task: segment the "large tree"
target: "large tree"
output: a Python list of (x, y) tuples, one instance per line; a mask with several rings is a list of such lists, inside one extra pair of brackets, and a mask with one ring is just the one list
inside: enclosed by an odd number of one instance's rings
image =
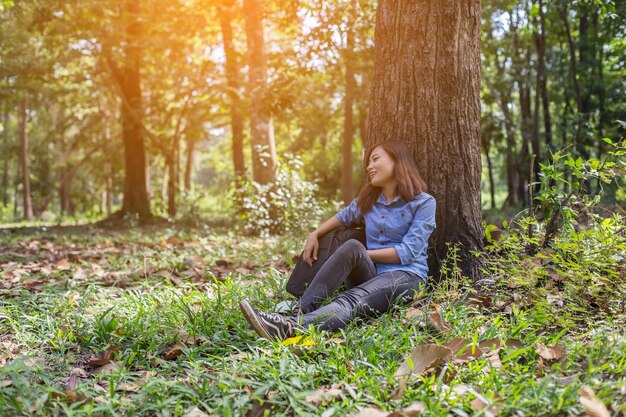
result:
[(481, 206), (480, 183), (481, 176), (480, 143), (480, 44), (481, 0), (381, 0), (378, 4), (375, 39), (376, 49), (375, 64), (370, 95), (370, 109), (366, 140), (367, 145), (390, 140), (402, 140), (409, 146), (429, 187), (430, 192), (437, 200), (436, 229), (431, 239), (431, 272), (437, 272), (439, 263), (447, 254), (447, 243), (459, 243), (462, 247), (462, 269), (473, 278), (477, 275), (477, 266), (468, 252), (482, 247)]
[(249, 74), (248, 92), (250, 97), (250, 135), (252, 150), (252, 158), (253, 178), (257, 183), (265, 184), (274, 182), (276, 173), (277, 159), (272, 120), (268, 101), (267, 64), (263, 26), (262, 4), (260, 0), (244, 0), (244, 12), (246, 20), (246, 38), (248, 50)]

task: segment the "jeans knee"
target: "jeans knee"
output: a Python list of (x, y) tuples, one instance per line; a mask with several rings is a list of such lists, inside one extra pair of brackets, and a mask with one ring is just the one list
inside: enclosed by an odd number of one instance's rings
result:
[(340, 250), (351, 253), (359, 253), (365, 250), (366, 250), (364, 245), (359, 241), (355, 239), (350, 239), (341, 245), (337, 250), (338, 251)]

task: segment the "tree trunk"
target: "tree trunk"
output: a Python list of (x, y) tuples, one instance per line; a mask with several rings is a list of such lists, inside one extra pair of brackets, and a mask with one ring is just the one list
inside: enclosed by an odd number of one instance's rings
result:
[(573, 84), (577, 108), (577, 123), (575, 141), (576, 152), (586, 160), (587, 156), (583, 141), (583, 116), (582, 118), (584, 104), (578, 79), (578, 70), (576, 52), (574, 43), (570, 28), (567, 5), (560, 9), (560, 15), (563, 22), (568, 44), (570, 68), (570, 74)]
[(228, 87), (228, 94), (230, 101), (230, 106), (232, 141), (233, 163), (235, 177), (245, 178), (245, 163), (243, 151), (244, 132), (243, 131), (244, 124), (243, 107), (240, 95), (240, 85), (239, 68), (237, 54), (233, 42), (232, 26), (231, 24), (234, 17), (233, 8), (235, 5), (235, 0), (225, 0), (222, 5), (218, 5), (218, 14), (220, 22), (225, 55), (225, 68)]
[(539, 21), (541, 31), (538, 40), (538, 58), (540, 61), (537, 66), (541, 72), (540, 81), (540, 85), (538, 91), (541, 95), (543, 114), (543, 119), (545, 134), (545, 144), (547, 153), (553, 151), (552, 142), (552, 134), (551, 123), (550, 106), (547, 85), (547, 74), (545, 62), (546, 46), (546, 30), (545, 15), (543, 11), (543, 0), (538, 0), (539, 10)]
[(8, 151), (9, 137), (8, 125), (9, 121), (9, 106), (5, 103), (3, 111), (3, 125), (4, 129), (3, 136), (3, 160), (2, 183), (2, 197), (3, 205), (5, 208), (8, 206), (9, 198), (9, 160), (10, 152)]
[[(525, 74), (521, 74), (519, 80), (520, 84), (519, 99), (520, 103), (521, 125), (522, 141), (518, 163), (518, 186), (517, 190), (518, 196), (518, 200), (526, 205), (528, 201), (528, 183), (530, 175), (530, 163), (529, 146), (533, 139), (533, 116), (531, 106), (532, 99), (530, 86)], [(530, 62), (530, 47), (527, 51), (527, 61)]]
[(25, 95), (20, 105), (20, 124), (19, 128), (20, 132), (20, 155), (22, 172), (24, 219), (29, 221), (33, 219), (33, 211), (30, 184), (30, 179), (28, 155), (27, 116), (28, 97)]
[(250, 123), (252, 155), (253, 181), (263, 184), (274, 182), (277, 164), (277, 158), (270, 109), (267, 102), (267, 77), (265, 47), (264, 42), (262, 9), (260, 0), (244, 0), (244, 12), (246, 20), (246, 32), (249, 67), (249, 78), (248, 93), (250, 97)]
[(353, 114), (353, 105), (356, 86), (354, 75), (354, 37), (353, 28), (356, 11), (356, 5), (354, 0), (351, 0), (351, 10), (346, 32), (345, 67), (345, 84), (344, 107), (344, 125), (342, 147), (342, 153), (343, 157), (342, 166), (342, 195), (344, 204), (349, 204), (354, 197), (354, 189), (352, 171), (352, 147), (354, 135)]
[(480, 44), (481, 4), (479, 0), (447, 0), (425, 1), (382, 0), (378, 3), (375, 38), (376, 57), (370, 97), (370, 110), (366, 143), (370, 146), (375, 143), (399, 138), (408, 144), (433, 195), (437, 200), (437, 228), (432, 237), (431, 269), (438, 272), (438, 264), (447, 255), (447, 243), (460, 243), (462, 256), (461, 267), (470, 277), (478, 277), (478, 266), (469, 251), (482, 248), (483, 232), (481, 224), (480, 159)]
[(191, 190), (192, 176), (193, 167), (194, 159), (195, 145), (195, 141), (187, 141), (186, 156), (186, 163), (184, 179), (184, 188), (187, 193)]
[(141, 31), (140, 14), (140, 0), (126, 0), (126, 15), (128, 22), (126, 29), (127, 43), (125, 50), (125, 66), (121, 75), (121, 86), (123, 97), (121, 110), (122, 118), (122, 133), (125, 155), (125, 167), (124, 196), (121, 214), (135, 214), (142, 218), (151, 218), (151, 213), (147, 190), (146, 173), (146, 160), (143, 133), (142, 116), (141, 81), (140, 73), (141, 61), (141, 48), (139, 44)]
[(173, 219), (176, 215), (176, 179), (174, 158), (170, 157), (167, 162), (168, 170), (167, 194), (168, 208), (168, 216)]

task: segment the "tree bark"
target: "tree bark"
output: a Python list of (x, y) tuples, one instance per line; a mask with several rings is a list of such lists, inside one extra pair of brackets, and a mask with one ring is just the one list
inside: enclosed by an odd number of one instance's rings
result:
[(249, 78), (248, 93), (250, 97), (250, 123), (252, 155), (253, 181), (263, 184), (275, 182), (277, 159), (271, 115), (267, 100), (267, 77), (265, 47), (264, 42), (262, 9), (260, 0), (244, 0), (244, 12), (246, 20), (246, 36), (248, 52), (249, 72)]
[(344, 119), (342, 149), (342, 195), (344, 204), (349, 204), (354, 197), (354, 189), (352, 171), (352, 147), (354, 135), (353, 112), (353, 105), (356, 86), (356, 82), (354, 76), (354, 36), (353, 29), (356, 4), (354, 0), (351, 0), (351, 6), (350, 17), (348, 21), (346, 33), (346, 48), (344, 52), (345, 62), (345, 84), (344, 107)]
[(28, 96), (25, 95), (20, 105), (20, 119), (19, 123), (20, 137), (20, 155), (22, 171), (23, 197), (24, 219), (29, 221), (33, 219), (33, 210), (30, 186), (30, 177), (28, 155), (28, 151), (27, 118)]
[(431, 271), (438, 271), (438, 264), (447, 255), (447, 243), (460, 243), (462, 256), (461, 267), (470, 277), (477, 277), (479, 270), (469, 251), (482, 248), (483, 232), (481, 224), (480, 181), (480, 46), (481, 2), (477, 0), (441, 0), (425, 1), (381, 0), (378, 4), (375, 35), (376, 57), (370, 96), (370, 109), (366, 145), (396, 139), (404, 140), (410, 148), (430, 189), (437, 202), (437, 228), (432, 236)]
[(122, 116), (122, 133), (125, 155), (125, 172), (123, 204), (121, 214), (134, 214), (142, 218), (151, 218), (151, 213), (147, 190), (146, 173), (146, 162), (143, 127), (141, 122), (142, 116), (141, 79), (140, 73), (141, 63), (141, 55), (140, 36), (141, 32), (140, 13), (140, 0), (127, 0), (125, 10), (128, 21), (126, 28), (127, 43), (125, 47), (125, 66), (121, 75), (120, 84), (123, 96), (121, 112)]
[(186, 164), (184, 178), (184, 188), (187, 193), (191, 190), (193, 164), (194, 163), (195, 141), (187, 141), (186, 154)]
[(545, 62), (546, 46), (546, 30), (545, 15), (543, 11), (543, 0), (538, 0), (539, 10), (539, 21), (541, 31), (538, 40), (538, 58), (540, 61), (537, 65), (541, 72), (539, 91), (541, 95), (543, 114), (543, 120), (545, 135), (545, 142), (546, 150), (549, 152), (553, 151), (551, 122), (550, 105), (547, 86), (547, 74)]
[(218, 13), (223, 41), (225, 56), (225, 67), (230, 105), (233, 161), (234, 173), (237, 177), (245, 178), (245, 163), (243, 151), (244, 131), (243, 133), (244, 123), (243, 106), (240, 94), (240, 81), (238, 60), (236, 51), (233, 42), (232, 25), (231, 23), (234, 17), (233, 8), (235, 5), (235, 0), (225, 0), (218, 7)]
[(3, 110), (3, 126), (4, 130), (3, 135), (3, 162), (2, 185), (2, 196), (3, 206), (6, 208), (9, 202), (9, 160), (10, 152), (8, 151), (9, 137), (8, 125), (9, 121), (9, 106), (5, 103)]

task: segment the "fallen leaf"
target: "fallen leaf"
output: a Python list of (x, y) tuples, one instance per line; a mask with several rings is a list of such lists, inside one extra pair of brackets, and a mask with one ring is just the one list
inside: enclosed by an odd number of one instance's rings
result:
[(438, 332), (443, 333), (449, 331), (450, 327), (445, 321), (441, 307), (438, 304), (434, 303), (429, 306), (434, 308), (435, 312), (434, 312), (428, 316), (429, 322)]
[(579, 391), (580, 396), (579, 400), (583, 406), (588, 417), (610, 417), (610, 414), (604, 403), (597, 397), (592, 389), (588, 387), (582, 387)]
[(551, 345), (545, 345), (538, 343), (536, 347), (536, 351), (540, 357), (541, 357), (545, 360), (550, 361), (559, 361), (566, 356), (565, 352), (563, 348), (557, 344)]
[(104, 365), (96, 368), (91, 371), (92, 374), (112, 374), (117, 373), (120, 369), (120, 364), (114, 361), (111, 361), (111, 362)]
[(71, 267), (70, 262), (66, 259), (62, 259), (56, 262), (56, 268), (59, 270), (69, 270)]
[(387, 415), (387, 417), (411, 417), (423, 414), (426, 410), (425, 406), (423, 402), (416, 402), (405, 408), (395, 411)]
[(85, 395), (72, 390), (65, 390), (62, 392), (52, 392), (49, 398), (54, 399), (60, 400), (69, 405), (70, 404), (84, 402), (90, 400)]
[(306, 396), (304, 400), (315, 406), (317, 406), (325, 402), (331, 401), (332, 399), (339, 398), (346, 391), (343, 389), (330, 387), (321, 387), (311, 394)]
[(186, 347), (185, 343), (179, 342), (173, 346), (164, 354), (163, 359), (169, 361), (176, 359), (179, 356), (183, 353), (182, 348)]
[(84, 369), (80, 368), (73, 368), (71, 372), (70, 376), (66, 385), (66, 390), (73, 391), (75, 390), (78, 385), (79, 379), (80, 378), (86, 378), (88, 375), (86, 371)]
[(208, 417), (209, 415), (197, 407), (194, 407), (190, 409), (184, 414), (184, 417)]
[(114, 356), (113, 353), (119, 350), (119, 346), (110, 346), (104, 351), (99, 354), (94, 358), (93, 358), (86, 363), (92, 367), (96, 367), (105, 365), (111, 362), (111, 360)]
[(458, 338), (452, 340), (445, 345), (447, 347), (452, 351), (454, 359), (454, 363), (464, 363), (470, 360), (475, 359), (479, 357), (483, 354), (482, 350), (477, 346), (467, 346), (471, 343), (468, 339), (462, 338)]
[(448, 347), (432, 344), (420, 346), (413, 350), (410, 355), (400, 366), (393, 376), (396, 378), (413, 375), (419, 375), (426, 372), (447, 361), (451, 358), (452, 352)]
[(470, 404), (475, 411), (483, 411), (483, 415), (486, 417), (496, 417), (502, 409), (502, 406), (490, 405), (486, 400), (486, 399), (480, 396), (476, 396), (478, 397), (471, 401)]
[(245, 415), (245, 417), (263, 417), (265, 414), (266, 409), (267, 411), (271, 410), (272, 405), (271, 403), (266, 401), (261, 404), (257, 399), (253, 400), (253, 408), (247, 411)]
[(356, 415), (353, 417), (388, 417), (389, 413), (383, 410), (376, 408), (371, 407), (368, 407), (361, 409), (360, 412)]
[[(491, 368), (498, 370), (501, 369), (502, 365), (501, 358), (500, 360), (499, 354), (500, 348), (493, 350), (489, 352), (486, 356), (489, 361)], [(487, 372), (489, 372), (489, 366), (486, 366), (483, 370)]]

